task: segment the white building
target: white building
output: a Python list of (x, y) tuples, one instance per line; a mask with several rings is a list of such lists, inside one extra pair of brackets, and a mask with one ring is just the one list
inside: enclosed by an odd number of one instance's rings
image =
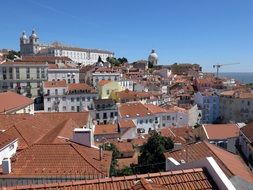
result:
[(135, 135), (142, 134), (147, 134), (149, 131), (154, 130), (158, 130), (164, 127), (172, 126), (172, 122), (176, 119), (173, 115), (166, 110), (158, 106), (152, 104), (132, 103), (125, 103), (127, 104), (123, 104), (119, 105), (119, 120), (132, 120), (136, 127), (135, 128)]
[(0, 165), (2, 165), (2, 163), (3, 159), (8, 158), (10, 158), (17, 153), (16, 152), (18, 146), (18, 142), (17, 138), (12, 137), (5, 133), (0, 131)]
[(66, 80), (66, 81), (68, 84), (73, 83), (79, 83), (79, 69), (74, 65), (66, 64), (62, 63), (58, 63), (56, 64), (48, 64), (48, 81), (55, 81)]
[(33, 96), (34, 97), (41, 95), (42, 91), (41, 86), (42, 88), (42, 82), (47, 80), (47, 74), (48, 66), (47, 62), (34, 62), (14, 61), (16, 62), (10, 61), (6, 61), (8, 62), (2, 62), (0, 65), (0, 91), (8, 91), (6, 90), (14, 91), (20, 94), (25, 95), (29, 97)]
[(3, 92), (1, 93), (0, 94), (0, 114), (8, 114), (25, 113), (34, 114), (34, 101), (31, 99), (27, 97), (21, 95), (14, 92)]
[(99, 55), (103, 61), (107, 61), (106, 60), (107, 57), (113, 57), (115, 53), (106, 50), (96, 49), (88, 49), (84, 48), (72, 47), (60, 44), (61, 43), (55, 43), (48, 45), (42, 44), (39, 42), (39, 38), (33, 29), (31, 36), (28, 38), (25, 33), (24, 31), (22, 34), (20, 40), (20, 49), (21, 55), (36, 55), (59, 56), (66, 56), (73, 60), (76, 63), (80, 63), (84, 65), (89, 65), (94, 63), (98, 61)]
[(86, 110), (92, 109), (94, 99), (97, 99), (98, 95), (97, 94), (93, 88), (84, 83), (81, 83), (67, 84), (65, 79), (61, 81), (47, 81), (43, 83), (44, 97), (44, 111), (49, 112), (78, 112)]
[(121, 73), (110, 68), (99, 68), (93, 73), (92, 74), (91, 81), (91, 85), (92, 83), (94, 87), (96, 87), (98, 82), (102, 80), (106, 80), (119, 81), (121, 80)]
[(253, 111), (252, 107), (253, 103), (253, 93), (249, 92), (237, 91), (225, 91), (220, 94), (220, 103), (219, 108), (220, 116), (223, 122), (227, 122), (232, 121), (237, 123), (238, 122), (245, 122), (253, 120)]
[(117, 122), (118, 118), (118, 108), (115, 101), (111, 99), (98, 99), (93, 101), (93, 110), (91, 110), (91, 114), (92, 118), (96, 121), (97, 124), (113, 124)]

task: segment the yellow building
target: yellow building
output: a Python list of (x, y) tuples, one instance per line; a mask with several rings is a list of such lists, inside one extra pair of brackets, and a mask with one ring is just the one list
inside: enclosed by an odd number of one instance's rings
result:
[(112, 92), (117, 92), (122, 90), (122, 88), (119, 82), (116, 81), (102, 80), (98, 83), (97, 87), (99, 98), (103, 99), (107, 99), (111, 97)]

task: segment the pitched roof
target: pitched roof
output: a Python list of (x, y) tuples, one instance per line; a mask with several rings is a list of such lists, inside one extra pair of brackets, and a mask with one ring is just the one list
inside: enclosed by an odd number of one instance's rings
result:
[(99, 86), (103, 86), (113, 81), (107, 80), (100, 80), (98, 83)]
[[(112, 190), (110, 189), (117, 190), (122, 190), (141, 189), (145, 189), (151, 188), (159, 190), (168, 189), (176, 189), (199, 190), (208, 190), (217, 189), (216, 185), (206, 172), (201, 168), (193, 168), (195, 169), (182, 170), (167, 172), (163, 172), (157, 173), (136, 175), (130, 176), (118, 177), (106, 178), (90, 180), (85, 180), (73, 182), (68, 182), (49, 184), (45, 185), (43, 184), (37, 185), (19, 186), (16, 188), (20, 190), (23, 189), (48, 189), (52, 190), (59, 189), (65, 190), (66, 189), (73, 189), (80, 190), (78, 189), (87, 190), (95, 189)], [(8, 190), (8, 186), (6, 189)]]
[(193, 133), (192, 128), (188, 127), (165, 127), (160, 130), (161, 135), (163, 136), (170, 137), (173, 141), (175, 143), (180, 143), (184, 144), (188, 142), (187, 141), (191, 140), (191, 138), (195, 138), (194, 137)]
[(22, 56), (22, 61), (38, 62), (42, 62), (55, 63), (55, 61), (59, 60), (64, 61), (73, 61), (68, 57), (61, 56), (63, 57), (55, 56)]
[(62, 80), (60, 81), (44, 81), (43, 84), (44, 88), (56, 88), (63, 87), (67, 87), (67, 85), (66, 80)]
[(24, 177), (45, 176), (78, 176), (95, 178), (100, 177), (106, 177), (109, 171), (111, 160), (111, 152), (103, 151), (102, 161), (100, 157), (99, 149), (84, 146), (73, 143), (66, 143), (64, 144), (35, 144), (23, 151), (18, 154), (14, 157), (12, 165), (12, 172), (6, 176)]
[(252, 122), (248, 124), (242, 128), (241, 129), (242, 133), (251, 141), (252, 144), (253, 140), (253, 122)]
[(238, 128), (236, 124), (204, 124), (202, 126), (206, 134), (208, 140), (209, 139), (225, 139), (234, 137), (238, 137), (239, 135), (239, 126)]
[(69, 92), (74, 91), (84, 91), (91, 92), (95, 92), (95, 91), (92, 87), (85, 83), (70, 83), (72, 84), (68, 84), (68, 90)]
[(116, 146), (121, 153), (128, 152), (133, 152), (134, 151), (132, 143), (128, 142), (119, 142), (113, 141), (112, 143)]
[(0, 150), (11, 143), (17, 140), (17, 138), (11, 136), (4, 132), (1, 132), (0, 130)]
[(226, 175), (229, 177), (236, 175), (237, 175), (248, 181), (252, 183), (253, 181), (253, 175), (242, 159), (241, 159), (239, 155), (236, 155), (218, 147), (214, 145), (208, 143), (204, 141), (205, 142), (200, 142), (193, 144), (186, 145), (182, 148), (178, 150), (173, 151), (164, 153), (165, 157), (171, 157), (177, 160), (178, 161), (185, 160), (186, 162), (190, 162), (200, 160), (207, 157), (213, 157), (218, 164)]
[(112, 134), (116, 134), (120, 133), (118, 131), (118, 125), (116, 124), (106, 124), (104, 125), (96, 125), (95, 128), (94, 135), (99, 135)]
[(50, 113), (37, 113), (33, 115), (25, 114), (0, 115), (0, 120), (3, 121), (3, 125), (0, 121), (0, 127), (2, 130), (6, 130), (5, 133), (10, 135), (18, 139), (18, 149), (23, 149), (28, 147), (35, 143), (40, 142), (46, 143), (59, 142), (58, 136), (61, 136), (67, 138), (71, 137), (72, 135), (73, 128), (83, 127), (87, 124), (89, 116), (89, 112), (75, 112), (67, 113), (54, 112)]
[(132, 120), (123, 119), (118, 122), (119, 123), (119, 127), (122, 128), (132, 128), (136, 127), (136, 126)]
[(162, 113), (166, 113), (167, 111), (167, 110), (155, 105), (147, 104), (143, 104), (138, 102), (136, 103), (130, 103), (122, 104), (119, 106), (119, 110), (121, 117), (141, 117), (150, 115), (155, 114)]
[(35, 61), (22, 61), (18, 60), (16, 61), (10, 61), (2, 62), (1, 65), (45, 65), (45, 66), (49, 63), (45, 62), (41, 62), (43, 61), (39, 62), (40, 61), (36, 62), (37, 61), (33, 62)]
[(0, 93), (0, 113), (10, 112), (18, 110), (23, 108), (29, 105), (33, 104), (33, 100), (31, 99), (16, 93), (12, 92), (4, 92)]

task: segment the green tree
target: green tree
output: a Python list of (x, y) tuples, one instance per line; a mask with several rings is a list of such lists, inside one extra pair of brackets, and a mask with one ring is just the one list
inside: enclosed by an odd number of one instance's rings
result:
[(172, 140), (170, 138), (161, 136), (158, 132), (154, 131), (151, 135), (146, 144), (143, 145), (140, 152), (140, 156), (138, 158), (138, 164), (139, 168), (136, 172), (140, 173), (153, 172), (163, 171), (165, 168), (164, 157), (163, 153), (170, 150), (174, 148), (174, 144)]
[(120, 153), (116, 146), (113, 144), (109, 142), (105, 143), (102, 146), (103, 150), (110, 151), (112, 151), (112, 160), (110, 170), (110, 175), (112, 176), (116, 176), (117, 174), (117, 159), (120, 155)]
[(98, 62), (97, 60), (98, 64), (100, 62), (104, 63), (100, 55), (98, 58)]
[(20, 51), (17, 52), (17, 51), (12, 50), (8, 52), (7, 59), (14, 60), (16, 57), (20, 57)]

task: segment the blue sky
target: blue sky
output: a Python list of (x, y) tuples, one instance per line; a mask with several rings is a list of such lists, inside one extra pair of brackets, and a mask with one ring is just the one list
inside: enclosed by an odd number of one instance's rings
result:
[(227, 71), (232, 72), (253, 72), (253, 0), (70, 0), (13, 0), (11, 1), (2, 1), (0, 8), (1, 15), (0, 20), (0, 48), (11, 48), (19, 50), (19, 39), (20, 35), (23, 30), (30, 34), (32, 29), (35, 28), (40, 38), (40, 42), (47, 43), (58, 41), (71, 45), (87, 48), (98, 48), (111, 50), (119, 57), (126, 56), (130, 62), (140, 59), (146, 59), (152, 48), (156, 50), (161, 64), (171, 64), (175, 62), (179, 63), (184, 62), (197, 63), (203, 66), (204, 71), (215, 71), (211, 66), (218, 63), (224, 64), (240, 62), (240, 65), (233, 65), (221, 68), (221, 72)]

